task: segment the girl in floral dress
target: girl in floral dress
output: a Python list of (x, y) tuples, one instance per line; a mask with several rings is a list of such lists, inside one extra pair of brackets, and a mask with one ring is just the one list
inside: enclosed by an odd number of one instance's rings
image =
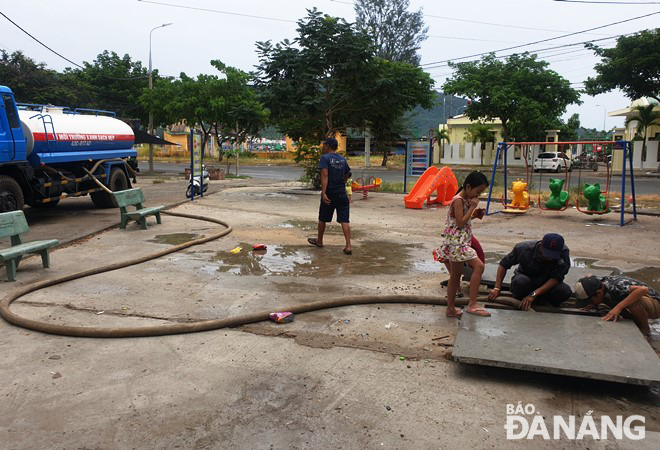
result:
[(475, 171), (467, 176), (462, 186), (452, 200), (447, 215), (444, 233), (444, 243), (437, 251), (437, 259), (441, 261), (448, 261), (450, 268), (450, 277), (447, 289), (447, 317), (460, 317), (462, 310), (455, 307), (455, 301), (460, 282), (463, 265), (468, 264), (472, 269), (472, 275), (470, 281), (470, 295), (468, 305), (466, 309), (468, 313), (486, 317), (491, 315), (484, 308), (479, 306), (477, 302), (477, 296), (482, 274), (484, 270), (484, 263), (478, 258), (477, 253), (470, 245), (472, 240), (471, 219), (476, 213), (479, 202), (479, 196), (489, 185), (487, 178), (483, 173)]

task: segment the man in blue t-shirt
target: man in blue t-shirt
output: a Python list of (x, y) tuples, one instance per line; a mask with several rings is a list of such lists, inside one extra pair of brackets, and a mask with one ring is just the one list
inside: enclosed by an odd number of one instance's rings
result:
[(319, 247), (323, 247), (323, 238), (327, 222), (331, 222), (335, 209), (337, 213), (337, 222), (341, 224), (342, 229), (346, 242), (343, 252), (348, 255), (352, 254), (350, 238), (349, 212), (350, 206), (345, 184), (350, 175), (350, 168), (346, 159), (342, 156), (336, 153), (338, 142), (335, 138), (329, 138), (324, 141), (319, 167), (321, 172), (322, 196), (319, 211), (318, 233), (317, 238), (308, 238), (309, 244)]

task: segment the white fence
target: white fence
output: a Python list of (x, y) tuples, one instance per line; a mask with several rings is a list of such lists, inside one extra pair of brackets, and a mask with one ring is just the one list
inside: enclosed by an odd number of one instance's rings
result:
[[(436, 143), (434, 150), (434, 163), (441, 163), (451, 165), (480, 165), (482, 160), (481, 153), (481, 143), (477, 142), (476, 144), (469, 143), (451, 144), (445, 144), (443, 154), (439, 156), (439, 147)], [(659, 156), (659, 147), (660, 141), (648, 141), (646, 157), (642, 162), (642, 141), (635, 141), (633, 145), (633, 164), (635, 169), (653, 170), (657, 169), (660, 163)], [(525, 162), (522, 155), (522, 148), (515, 146), (510, 146), (507, 152), (507, 165), (514, 167), (525, 167)], [(549, 143), (541, 149), (539, 145), (533, 145), (529, 147), (528, 160), (530, 166), (540, 151), (557, 151), (556, 145)], [(496, 148), (492, 143), (488, 143), (483, 151), (483, 165), (492, 165), (495, 158)], [(576, 157), (582, 153), (582, 145), (576, 145), (572, 156)], [(504, 161), (500, 160), (499, 165)]]
[[(434, 162), (452, 165), (478, 165), (482, 164), (482, 148), (481, 143), (477, 142), (476, 144), (469, 143), (453, 144), (445, 144), (443, 154), (440, 159), (434, 155)], [(525, 166), (521, 148), (512, 146), (507, 150), (507, 166)], [(491, 143), (487, 143), (483, 152), (483, 165), (492, 165), (495, 159), (496, 153), (496, 147)], [(538, 146), (531, 146), (529, 150), (528, 161), (531, 164), (535, 155), (539, 152)], [(439, 149), (437, 145), (435, 148), (435, 155), (437, 155)], [(500, 163), (501, 165), (503, 156), (500, 154)]]

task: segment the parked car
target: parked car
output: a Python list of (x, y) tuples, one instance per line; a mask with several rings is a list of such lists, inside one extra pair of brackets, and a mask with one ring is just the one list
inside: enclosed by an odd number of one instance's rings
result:
[(537, 156), (533, 163), (533, 168), (534, 172), (538, 172), (541, 170), (545, 170), (557, 172), (565, 170), (565, 164), (567, 164), (569, 172), (573, 170), (573, 160), (569, 157), (559, 152), (544, 152)]

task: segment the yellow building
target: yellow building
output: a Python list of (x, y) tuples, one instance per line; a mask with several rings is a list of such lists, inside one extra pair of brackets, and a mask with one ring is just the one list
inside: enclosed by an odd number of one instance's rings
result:
[(446, 128), (448, 132), (450, 141), (457, 144), (468, 142), (470, 141), (466, 136), (468, 127), (477, 123), (482, 123), (490, 126), (491, 130), (495, 132), (495, 136), (496, 142), (502, 142), (502, 133), (503, 129), (501, 120), (498, 118), (488, 121), (473, 121), (465, 115), (460, 115), (448, 119), (446, 125), (442, 124), (440, 125), (440, 129)]
[[(640, 135), (643, 131), (638, 129), (637, 122), (631, 122), (628, 127), (614, 129), (614, 140), (621, 140), (632, 141), (634, 165), (635, 169), (656, 169), (659, 163), (660, 125), (656, 125), (650, 126), (647, 130), (647, 151), (646, 155), (641, 155), (642, 141), (633, 141), (639, 130)], [(607, 113), (611, 117), (624, 117), (625, 119), (635, 116), (636, 112), (633, 108), (637, 106), (642, 106), (655, 105), (652, 111), (660, 113), (660, 105), (656, 100), (647, 98), (641, 98), (632, 102), (629, 107)], [(623, 151), (615, 149), (613, 153), (612, 164), (612, 169), (615, 173), (621, 170), (623, 162)]]
[[(621, 117), (628, 118), (636, 115), (636, 112), (633, 108), (637, 106), (647, 106), (651, 104), (655, 104), (653, 111), (660, 113), (660, 104), (653, 99), (646, 98), (642, 98), (632, 102), (630, 106), (626, 108), (614, 111), (608, 113), (608, 116), (613, 117)], [(632, 122), (629, 127), (624, 128), (624, 140), (632, 141), (637, 132), (637, 127), (636, 122)], [(660, 125), (655, 125), (648, 128), (647, 133), (647, 138), (650, 140), (660, 140)]]
[[(347, 135), (343, 134), (339, 132), (336, 132), (335, 137), (338, 142), (338, 146), (337, 153), (345, 155), (347, 146)], [(295, 152), (296, 148), (295, 149), (294, 141), (288, 136), (286, 136), (286, 151), (291, 153)]]

